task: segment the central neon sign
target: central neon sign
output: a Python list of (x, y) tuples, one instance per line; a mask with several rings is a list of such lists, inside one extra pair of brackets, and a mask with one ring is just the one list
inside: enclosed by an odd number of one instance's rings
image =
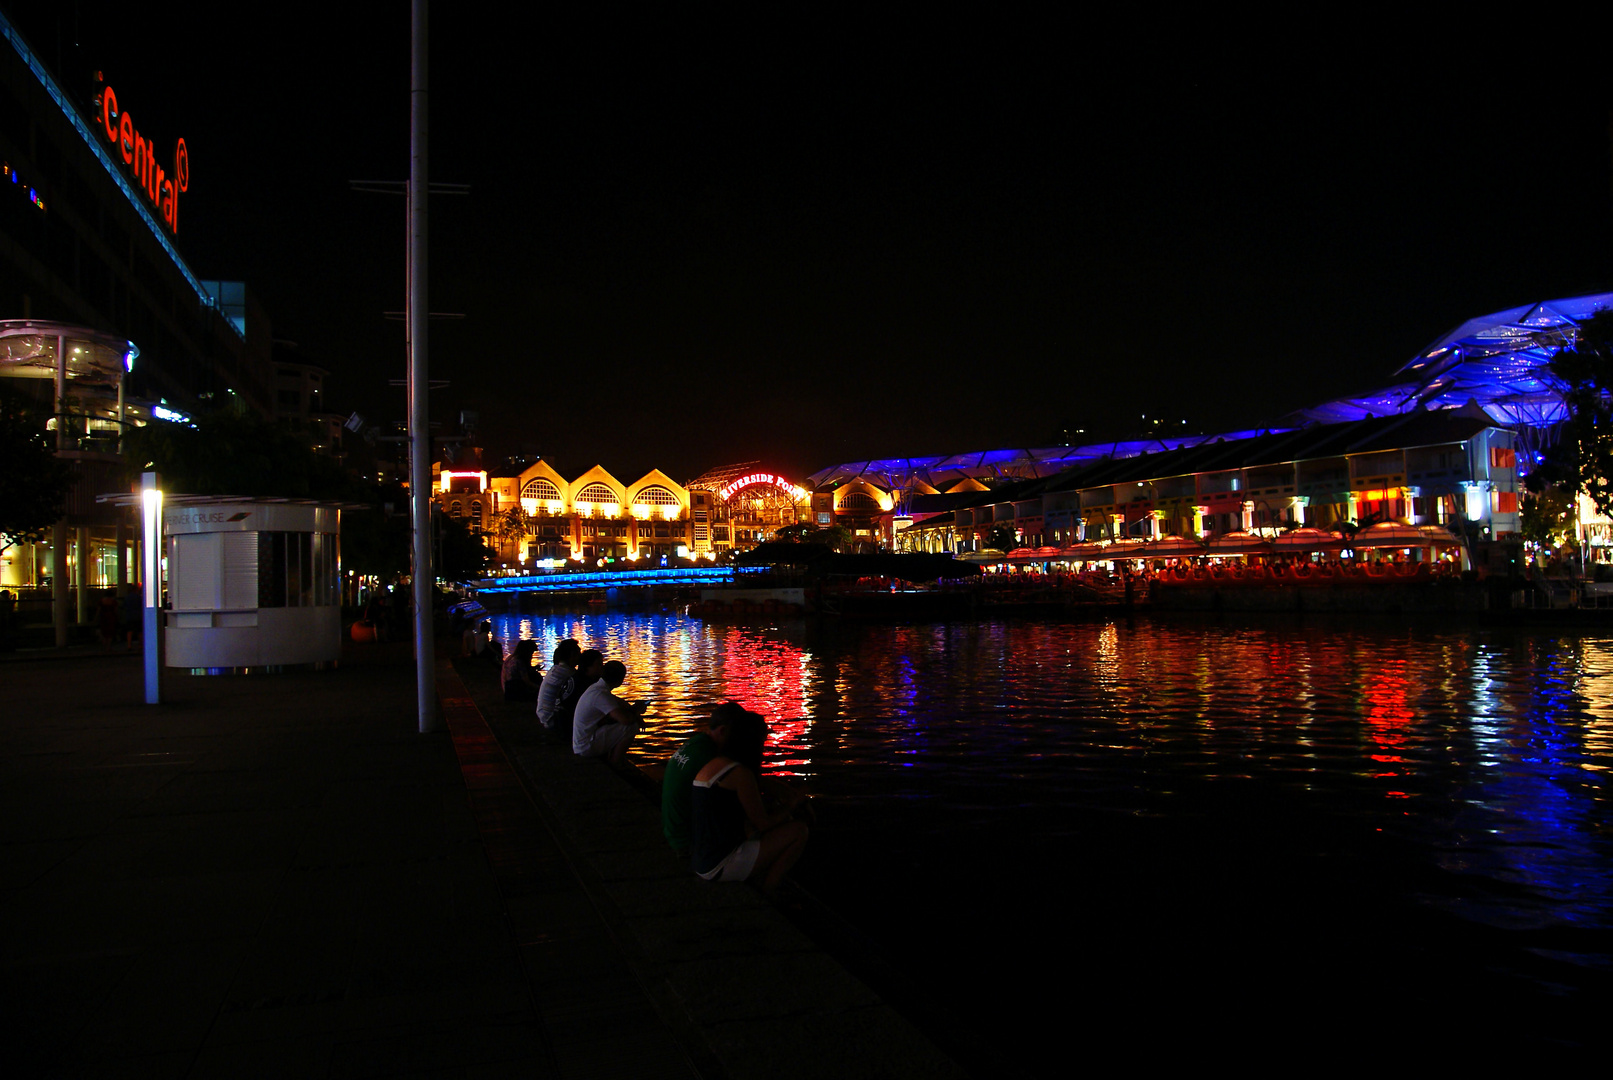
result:
[(718, 491), (720, 498), (726, 502), (736, 493), (746, 487), (757, 485), (771, 485), (783, 491), (797, 501), (805, 499), (809, 493), (803, 489), (790, 484), (784, 477), (769, 473), (760, 472), (737, 478)]
[(117, 94), (110, 85), (105, 85), (99, 96), (101, 127), (108, 141), (113, 145), (133, 178), (157, 210), (159, 215), (172, 233), (177, 234), (177, 211), (179, 194), (188, 190), (189, 171), (188, 152), (184, 138), (177, 140), (170, 172), (157, 163), (155, 142), (145, 138), (135, 127), (131, 115), (125, 110), (120, 112)]

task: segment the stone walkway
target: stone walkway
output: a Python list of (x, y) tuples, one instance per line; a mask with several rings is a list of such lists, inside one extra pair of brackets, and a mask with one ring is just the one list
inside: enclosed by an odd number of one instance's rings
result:
[(8, 1072), (31, 1076), (759, 1076), (956, 1075), (955, 1066), (746, 887), (703, 886), (660, 846), (652, 809), (611, 771), (535, 744), (520, 712), (490, 700), (485, 673), (438, 668), (448, 734), (418, 735), (407, 646), (358, 646), (338, 671), (250, 677), (170, 678), (163, 706), (142, 706), (138, 658), (86, 650), (0, 662), (0, 889), (9, 926), (1, 951)]

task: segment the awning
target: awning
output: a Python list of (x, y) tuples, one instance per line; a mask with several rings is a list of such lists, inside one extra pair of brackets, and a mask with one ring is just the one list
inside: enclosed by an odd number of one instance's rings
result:
[(1142, 553), (1144, 557), (1181, 557), (1200, 556), (1207, 553), (1207, 546), (1199, 540), (1180, 536), (1166, 535), (1147, 542)]
[(1345, 546), (1345, 542), (1338, 534), (1314, 527), (1304, 527), (1279, 534), (1273, 543), (1278, 551), (1337, 551)]
[[(1425, 535), (1419, 527), (1392, 522), (1384, 522), (1360, 530), (1347, 546), (1358, 548), (1391, 547), (1417, 547), (1426, 546), (1437, 541)], [(1445, 543), (1457, 543), (1456, 539), (1447, 532)]]
[(1234, 531), (1212, 538), (1208, 546), (1208, 554), (1214, 556), (1231, 556), (1251, 554), (1270, 554), (1274, 549), (1271, 541), (1245, 531)]

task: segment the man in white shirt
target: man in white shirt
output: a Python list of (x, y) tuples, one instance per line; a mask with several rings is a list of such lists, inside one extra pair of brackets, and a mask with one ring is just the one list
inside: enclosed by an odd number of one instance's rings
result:
[(586, 690), (576, 704), (573, 725), (573, 752), (580, 756), (605, 758), (610, 764), (621, 764), (624, 760), (628, 745), (641, 728), (639, 720), (645, 709), (644, 703), (630, 703), (616, 696), (613, 691), (625, 681), (625, 666), (616, 660), (603, 664), (600, 680)]
[(576, 665), (581, 653), (580, 645), (573, 639), (563, 639), (554, 651), (552, 666), (542, 679), (537, 698), (536, 713), (540, 721), (549, 732), (555, 731), (561, 706), (570, 694), (576, 677)]

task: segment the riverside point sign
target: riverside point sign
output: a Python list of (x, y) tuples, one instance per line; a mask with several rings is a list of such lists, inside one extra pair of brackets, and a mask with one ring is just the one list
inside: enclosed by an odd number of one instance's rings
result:
[(789, 483), (784, 477), (769, 473), (759, 472), (737, 478), (722, 488), (717, 494), (725, 503), (735, 494), (744, 488), (756, 485), (770, 485), (782, 491), (796, 501), (804, 500), (810, 493)]
[(98, 96), (102, 132), (116, 150), (132, 177), (145, 194), (171, 232), (177, 235), (178, 194), (188, 190), (189, 170), (188, 151), (183, 137), (177, 141), (172, 160), (171, 171), (158, 164), (155, 143), (139, 133), (128, 110), (120, 110), (117, 94), (110, 85), (105, 85)]

